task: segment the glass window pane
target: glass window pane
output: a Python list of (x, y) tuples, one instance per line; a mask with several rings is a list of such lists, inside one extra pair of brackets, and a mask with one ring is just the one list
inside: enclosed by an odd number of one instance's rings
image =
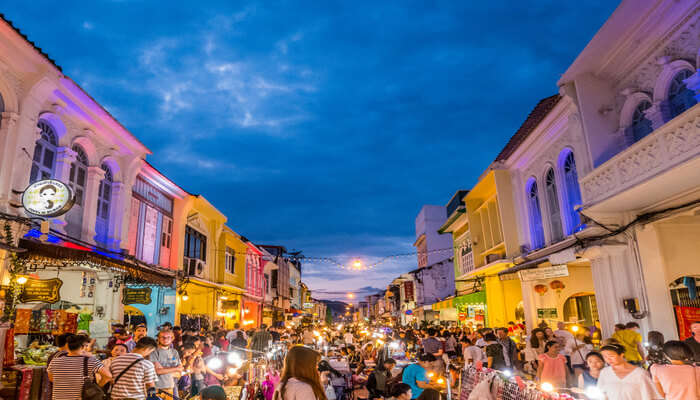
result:
[(77, 184), (83, 187), (85, 186), (86, 173), (85, 169), (81, 168), (78, 168), (77, 175)]
[(47, 168), (49, 169), (53, 169), (54, 153), (52, 149), (46, 148), (44, 151), (43, 165)]

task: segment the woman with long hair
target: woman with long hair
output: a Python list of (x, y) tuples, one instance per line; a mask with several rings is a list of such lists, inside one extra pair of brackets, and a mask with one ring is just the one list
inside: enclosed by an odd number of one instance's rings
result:
[(286, 356), (281, 380), (278, 388), (273, 397), (274, 400), (327, 400), (320, 379), (320, 375), (317, 366), (321, 359), (321, 354), (313, 350), (303, 346), (294, 346), (289, 351)]
[(567, 381), (567, 363), (566, 359), (563, 355), (559, 354), (560, 346), (558, 342), (552, 340), (546, 343), (544, 353), (539, 356), (538, 360), (539, 362), (536, 376), (538, 382), (542, 383), (547, 382), (551, 384), (556, 388), (565, 388)]

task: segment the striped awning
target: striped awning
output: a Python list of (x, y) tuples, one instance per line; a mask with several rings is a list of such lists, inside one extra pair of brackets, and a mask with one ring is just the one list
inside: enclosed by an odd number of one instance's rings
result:
[(474, 304), (486, 304), (486, 294), (483, 290), (479, 292), (477, 292), (465, 295), (455, 297), (441, 301), (432, 305), (432, 310), (439, 310)]

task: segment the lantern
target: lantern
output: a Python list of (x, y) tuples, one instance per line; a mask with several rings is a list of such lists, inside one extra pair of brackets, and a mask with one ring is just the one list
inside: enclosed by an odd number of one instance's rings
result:
[(555, 280), (551, 282), (550, 283), (550, 288), (554, 290), (558, 293), (560, 293), (565, 287), (564, 283), (559, 280)]
[(547, 286), (542, 284), (539, 284), (534, 286), (534, 290), (541, 296), (543, 296), (548, 290)]

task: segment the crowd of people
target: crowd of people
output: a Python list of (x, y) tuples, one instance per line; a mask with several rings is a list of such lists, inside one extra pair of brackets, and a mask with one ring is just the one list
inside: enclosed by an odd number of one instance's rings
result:
[[(478, 325), (422, 328), (372, 326), (361, 324), (320, 327), (262, 327), (246, 331), (236, 325), (233, 330), (184, 330), (166, 323), (150, 336), (145, 324), (128, 329), (120, 325), (113, 326), (113, 333), (104, 349), (98, 350), (87, 335), (61, 335), (54, 338), (59, 350), (48, 359), (47, 373), (52, 384), (52, 400), (84, 400), (90, 390), (108, 392), (113, 400), (142, 399), (225, 399), (227, 386), (245, 387), (241, 400), (380, 400), (441, 399), (450, 391), (456, 394), (462, 368), (489, 369), (535, 381), (543, 387), (612, 400), (696, 400), (700, 398), (700, 322), (691, 324), (692, 336), (685, 341), (665, 340), (659, 332), (651, 331), (645, 342), (635, 322), (617, 326), (612, 337), (603, 339), (595, 326), (590, 329), (559, 322), (555, 330), (543, 324), (528, 332), (523, 324), (510, 323), (507, 327), (490, 328)], [(265, 376), (251, 377), (243, 366), (259, 358), (266, 359)], [(235, 369), (209, 361), (222, 354), (239, 361)], [(283, 349), (282, 358), (273, 363), (271, 349)]]

